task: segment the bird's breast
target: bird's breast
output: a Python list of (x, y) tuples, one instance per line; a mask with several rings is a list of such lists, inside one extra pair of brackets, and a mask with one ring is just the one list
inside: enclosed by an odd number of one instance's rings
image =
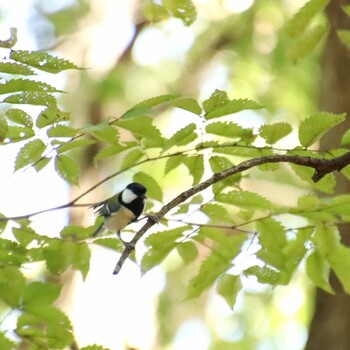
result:
[(119, 231), (126, 227), (129, 224), (135, 219), (135, 216), (132, 211), (124, 207), (114, 214), (110, 216), (105, 217), (105, 226), (106, 226), (108, 230), (115, 232)]

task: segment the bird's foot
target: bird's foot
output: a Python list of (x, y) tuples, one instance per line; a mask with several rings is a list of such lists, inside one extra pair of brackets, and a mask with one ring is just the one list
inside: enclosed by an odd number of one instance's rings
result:
[(126, 249), (135, 250), (135, 243), (131, 242), (126, 242), (128, 241), (121, 240), (121, 241)]
[(157, 215), (150, 214), (146, 214), (145, 217), (152, 222), (156, 224), (159, 224), (160, 220)]

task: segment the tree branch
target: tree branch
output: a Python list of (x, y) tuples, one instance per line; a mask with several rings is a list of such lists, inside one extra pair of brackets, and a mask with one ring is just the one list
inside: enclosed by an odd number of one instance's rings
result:
[[(260, 165), (270, 163), (284, 163), (286, 162), (298, 165), (310, 167), (315, 169), (315, 173), (312, 177), (313, 182), (317, 182), (330, 172), (343, 170), (341, 169), (350, 164), (350, 152), (349, 152), (337, 158), (329, 159), (306, 157), (287, 155), (274, 155), (251, 159), (215, 174), (210, 178), (183, 192), (176, 197), (160, 209), (156, 216), (160, 220), (165, 214), (178, 205), (198, 193), (206, 189), (212, 185), (228, 177)], [(146, 223), (135, 235), (128, 246), (126, 246), (115, 267), (113, 274), (118, 274), (126, 260), (134, 249), (136, 244), (147, 231), (151, 227), (155, 224), (155, 221), (149, 218)]]

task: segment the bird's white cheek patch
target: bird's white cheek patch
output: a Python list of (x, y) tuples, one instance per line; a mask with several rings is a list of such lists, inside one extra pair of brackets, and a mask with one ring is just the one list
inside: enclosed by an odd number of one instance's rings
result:
[(137, 198), (137, 195), (130, 190), (129, 189), (125, 189), (122, 193), (122, 194), (121, 198), (123, 202), (128, 204), (129, 203), (130, 203)]

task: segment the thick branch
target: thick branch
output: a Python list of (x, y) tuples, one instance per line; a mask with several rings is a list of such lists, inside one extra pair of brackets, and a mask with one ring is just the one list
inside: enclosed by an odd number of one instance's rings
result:
[[(162, 218), (165, 214), (178, 205), (183, 202), (214, 184), (228, 177), (260, 165), (270, 163), (280, 163), (287, 162), (303, 166), (314, 168), (315, 172), (312, 179), (315, 183), (320, 180), (327, 174), (336, 170), (339, 171), (349, 164), (350, 164), (350, 151), (342, 156), (328, 160), (326, 159), (288, 155), (274, 155), (251, 159), (215, 174), (211, 177), (186, 191), (183, 192), (167, 204), (161, 208), (157, 215), (158, 219)], [(118, 274), (124, 263), (131, 253), (139, 239), (146, 233), (149, 228), (155, 224), (154, 220), (149, 219), (147, 222), (135, 235), (128, 246), (126, 246), (114, 270), (113, 274)]]

